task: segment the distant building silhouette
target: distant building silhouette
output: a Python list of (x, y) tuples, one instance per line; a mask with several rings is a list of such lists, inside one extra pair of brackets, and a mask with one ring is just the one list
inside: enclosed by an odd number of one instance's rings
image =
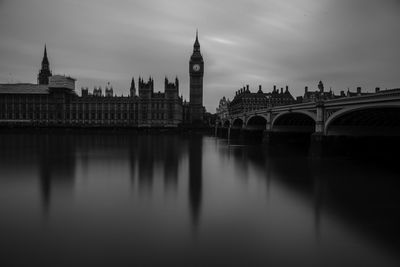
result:
[[(351, 92), (349, 88), (346, 93), (345, 95), (343, 90), (343, 94), (341, 91), (341, 95), (348, 97), (359, 96), (365, 95), (369, 95), (373, 93), (364, 93), (363, 94), (362, 89), (361, 87), (357, 87), (356, 90), (356, 92)], [(378, 88), (379, 87), (375, 88), (375, 92), (377, 93), (381, 90)]]
[(318, 85), (318, 89), (314, 91), (309, 91), (308, 86), (305, 87), (305, 91), (302, 100), (302, 102), (311, 102), (319, 100), (328, 99), (334, 99), (339, 97), (334, 94), (331, 89), (329, 90), (331, 91), (327, 92), (324, 90), (324, 86), (322, 81), (319, 81)]
[(43, 126), (49, 125), (64, 126), (115, 126), (138, 127), (176, 127), (182, 123), (203, 122), (205, 110), (203, 106), (203, 85), (204, 63), (200, 50), (200, 46), (197, 32), (192, 55), (189, 62), (190, 86), (190, 102), (188, 103), (179, 96), (179, 81), (176, 77), (174, 82), (170, 82), (166, 76), (164, 83), (164, 92), (155, 92), (155, 85), (154, 80), (151, 76), (146, 82), (139, 76), (137, 87), (133, 76), (129, 87), (130, 96), (115, 96), (113, 87), (108, 83), (105, 88), (104, 93), (101, 87), (94, 87), (92, 94), (87, 87), (81, 87), (81, 97), (75, 91), (75, 79), (66, 76), (52, 75), (45, 45), (43, 58), (37, 84), (24, 83), (10, 84), (0, 84), (0, 123), (3, 124)]
[(287, 85), (284, 91), (282, 87), (280, 90), (280, 92), (277, 90), (275, 84), (271, 93), (266, 93), (266, 95), (269, 99), (268, 104), (269, 107), (284, 105), (293, 104), (295, 101), (294, 97), (293, 97), (289, 91), (289, 87)]
[(230, 100), (225, 98), (225, 96), (219, 101), (219, 105), (216, 109), (216, 114), (218, 118), (223, 119), (227, 119), (229, 114), (229, 109), (228, 109), (230, 102)]
[[(303, 96), (300, 96), (295, 99), (289, 91), (289, 87), (287, 85), (284, 91), (282, 87), (279, 91), (274, 84), (272, 92), (264, 93), (260, 85), (257, 92), (251, 92), (248, 85), (236, 91), (234, 99), (228, 103), (228, 110), (226, 111), (223, 107), (226, 103), (225, 97), (220, 101), (220, 105), (217, 109), (217, 114), (219, 119), (225, 118), (229, 115), (239, 114), (245, 112), (269, 108), (277, 106), (282, 106), (291, 104), (333, 99), (344, 97), (349, 97), (367, 95), (372, 93), (362, 93), (361, 87), (357, 87), (356, 92), (351, 92), (348, 88), (347, 92), (341, 91), (340, 95), (335, 95), (332, 89), (325, 91), (324, 84), (320, 80), (315, 91), (310, 91), (307, 85)], [(380, 87), (375, 88), (375, 93), (380, 93)]]
[(295, 101), (292, 95), (291, 95), (287, 86), (284, 92), (282, 87), (280, 93), (274, 85), (273, 91), (269, 93), (264, 93), (260, 84), (258, 91), (255, 93), (250, 91), (249, 86), (247, 85), (237, 91), (236, 91), (234, 99), (228, 104), (229, 114), (238, 114), (244, 112), (266, 108), (281, 105), (293, 104)]

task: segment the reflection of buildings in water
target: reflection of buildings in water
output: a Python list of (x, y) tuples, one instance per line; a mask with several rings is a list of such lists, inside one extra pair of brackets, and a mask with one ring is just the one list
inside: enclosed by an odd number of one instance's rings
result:
[(193, 225), (196, 226), (198, 225), (201, 210), (202, 190), (202, 151), (203, 141), (201, 135), (195, 135), (190, 138), (189, 149), (189, 199)]
[(400, 243), (398, 236), (393, 237), (400, 222), (397, 215), (388, 211), (398, 210), (397, 204), (400, 200), (400, 196), (397, 192), (399, 187), (397, 170), (385, 168), (388, 165), (373, 161), (369, 164), (357, 158), (322, 158), (308, 157), (307, 150), (282, 146), (276, 147), (268, 147), (265, 165), (274, 180), (282, 184), (294, 193), (304, 198), (313, 211), (315, 232), (317, 240), (321, 240), (322, 223), (325, 214), (334, 214), (339, 215), (340, 221), (351, 228), (351, 230), (384, 242), (399, 247)]
[(8, 136), (2, 135), (0, 157), (5, 165), (7, 160), (23, 169), (28, 164), (39, 168), (40, 196), (43, 211), (48, 212), (54, 199), (59, 199), (71, 194), (74, 184), (77, 161), (79, 161), (85, 173), (90, 169), (91, 157), (112, 151), (114, 156), (125, 160), (126, 155), (129, 155), (129, 162), (133, 184), (137, 182), (139, 191), (151, 193), (151, 191), (145, 189), (153, 186), (154, 175), (160, 175), (166, 190), (178, 188), (180, 166), (183, 158), (188, 159), (189, 175), (188, 188), (191, 216), (194, 224), (198, 223), (201, 206), (202, 192), (202, 135), (187, 138), (179, 135), (143, 135), (139, 133), (135, 134), (91, 134), (87, 132), (71, 132), (62, 130), (46, 131), (42, 132), (24, 133), (13, 133)]
[(321, 237), (321, 220), (324, 197), (326, 194), (323, 182), (324, 178), (324, 174), (319, 171), (321, 166), (323, 165), (319, 158), (314, 158), (309, 160), (308, 169), (311, 170), (311, 174), (313, 181), (313, 193), (314, 215), (315, 230), (317, 241), (320, 241)]
[(228, 153), (233, 156), (234, 166), (236, 174), (240, 174), (240, 177), (247, 180), (248, 176), (249, 166), (249, 162), (247, 159), (248, 156), (247, 149), (243, 149), (243, 147), (241, 147), (229, 146)]
[(164, 153), (164, 175), (165, 187), (169, 188), (176, 189), (178, 184), (178, 171), (179, 167), (180, 157), (182, 153), (182, 144), (184, 140), (179, 141), (179, 137), (174, 135), (175, 136), (170, 136), (169, 140), (165, 143), (166, 147), (163, 149)]
[(50, 134), (41, 134), (36, 144), (39, 146), (38, 154), (41, 194), (43, 211), (48, 212), (51, 204), (52, 192), (55, 189), (61, 192), (66, 192), (70, 194), (73, 187), (75, 170), (76, 165), (75, 162), (75, 144), (70, 136), (62, 133), (54, 133)]
[(320, 185), (314, 176), (312, 166), (309, 165), (309, 159), (306, 152), (307, 148), (296, 147), (292, 144), (282, 144), (272, 144), (266, 148), (266, 163), (268, 169), (267, 171), (269, 179), (266, 181), (270, 183), (273, 178), (278, 182), (285, 185), (287, 189), (291, 190), (294, 194), (299, 195), (306, 200), (310, 200), (312, 206), (314, 218), (314, 228), (317, 240), (319, 240), (320, 234), (320, 220), (322, 204), (322, 193), (320, 190)]
[(183, 153), (182, 141), (179, 138), (179, 136), (171, 135), (153, 135), (155, 134), (143, 135), (139, 134), (132, 137), (129, 146), (129, 150), (131, 170), (131, 179), (133, 184), (138, 180), (139, 189), (149, 189), (153, 186), (153, 182), (155, 174), (159, 174), (158, 170), (162, 171), (161, 175), (163, 175), (164, 185), (169, 188), (176, 188), (178, 184), (178, 171)]
[(398, 226), (400, 223), (398, 216), (398, 205), (400, 198), (398, 191), (399, 186), (397, 169), (390, 169), (385, 162), (373, 161), (369, 162), (355, 158), (316, 158), (310, 159), (310, 167), (315, 183), (314, 197), (319, 206), (315, 208), (320, 218), (326, 212), (339, 214), (342, 221), (348, 224), (357, 226), (355, 230), (374, 237), (375, 241), (383, 241), (398, 248), (400, 245), (398, 230)]
[(137, 181), (138, 187), (140, 193), (146, 192), (151, 193), (151, 188), (154, 186), (153, 181), (157, 173), (163, 176), (164, 188), (166, 191), (170, 189), (176, 190), (178, 186), (179, 171), (182, 160), (188, 156), (189, 162), (189, 195), (190, 207), (193, 220), (196, 224), (198, 220), (200, 210), (202, 179), (202, 135), (187, 138), (181, 135), (157, 134), (150, 134), (144, 135), (138, 134), (131, 137), (136, 141), (130, 141), (129, 148), (131, 174), (132, 184)]
[(90, 151), (88, 147), (86, 146), (82, 147), (79, 147), (79, 151), (77, 155), (77, 156), (82, 167), (82, 172), (83, 176), (87, 176), (88, 175), (89, 167), (90, 154), (89, 153)]
[(155, 160), (154, 155), (155, 146), (154, 141), (151, 137), (147, 136), (140, 136), (140, 140), (138, 150), (137, 150), (139, 155), (137, 156), (138, 160), (138, 181), (140, 189), (151, 188), (153, 183), (154, 167)]
[(283, 184), (297, 194), (299, 193), (305, 196), (311, 193), (313, 197), (316, 218), (315, 219), (317, 229), (319, 222), (319, 217), (321, 196), (318, 192), (319, 187), (314, 189), (315, 181), (308, 165), (308, 158), (303, 155), (301, 151), (296, 151), (282, 145), (277, 145), (270, 144), (261, 146), (234, 146), (227, 149), (220, 149), (220, 153), (229, 154), (235, 166), (235, 171), (240, 177), (247, 178), (248, 170), (258, 171), (259, 177), (265, 184), (266, 198), (270, 200), (271, 188), (271, 184), (273, 179)]
[[(38, 167), (40, 198), (44, 212), (48, 212), (51, 203), (52, 193), (55, 188), (57, 191), (70, 193), (73, 186), (75, 167), (75, 145), (69, 135), (57, 131), (51, 132), (41, 132), (33, 130), (11, 130), (2, 133), (0, 144), (0, 160), (4, 167), (24, 169), (27, 170)], [(30, 175), (25, 178), (31, 178)]]
[(135, 182), (135, 178), (137, 175), (136, 171), (138, 170), (137, 161), (139, 160), (138, 158), (137, 151), (138, 143), (137, 138), (130, 138), (128, 143), (129, 155), (129, 162), (130, 176), (130, 180), (131, 186), (133, 186)]
[(163, 170), (164, 178), (164, 184), (169, 188), (176, 188), (178, 184), (178, 171), (182, 156), (184, 156), (185, 149), (179, 136), (173, 135), (143, 135), (139, 133), (112, 133), (106, 132), (99, 135), (94, 133), (86, 132), (67, 133), (59, 132), (61, 133), (41, 134), (35, 142), (38, 148), (42, 201), (44, 209), (48, 209), (51, 200), (52, 192), (56, 187), (59, 191), (66, 188), (72, 188), (71, 184), (74, 180), (74, 176), (76, 165), (75, 155), (79, 153), (83, 169), (87, 171), (89, 167), (91, 154), (102, 153), (116, 152), (112, 156), (125, 160), (124, 152), (128, 151), (132, 185), (137, 180), (139, 192), (150, 192), (153, 185), (154, 175), (157, 173), (155, 169), (159, 167)]

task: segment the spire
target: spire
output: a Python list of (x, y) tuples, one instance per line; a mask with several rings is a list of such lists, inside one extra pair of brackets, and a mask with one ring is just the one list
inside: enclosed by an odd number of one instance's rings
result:
[(130, 96), (133, 97), (136, 95), (136, 91), (134, 77), (132, 77), (131, 85), (130, 90)]
[(131, 84), (131, 89), (135, 89), (135, 84), (134, 77), (132, 77)]
[(44, 55), (42, 61), (42, 66), (45, 64), (49, 65), (49, 63), (47, 55), (47, 50), (46, 45), (45, 43), (44, 50)]
[(44, 53), (41, 65), (41, 70), (39, 71), (38, 78), (38, 84), (48, 84), (49, 82), (49, 77), (53, 75), (52, 74), (50, 70), (49, 61), (47, 55), (47, 50), (46, 45), (45, 43), (44, 49)]
[(198, 38), (198, 31), (196, 28), (196, 39), (194, 45), (194, 51), (200, 51), (200, 44)]

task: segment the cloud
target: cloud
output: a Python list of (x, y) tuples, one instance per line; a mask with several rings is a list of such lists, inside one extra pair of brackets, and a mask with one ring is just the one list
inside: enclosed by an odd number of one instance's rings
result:
[(202, 52), (205, 60), (204, 103), (208, 110), (214, 111), (221, 96), (233, 97), (234, 91), (248, 83), (254, 91), (260, 83), (267, 92), (275, 83), (279, 87), (289, 85), (294, 95), (302, 95), (304, 86), (315, 87), (319, 80), (323, 80), (327, 86), (337, 91), (349, 87), (353, 88), (360, 85), (367, 88), (382, 87), (399, 87), (400, 77), (398, 71), (400, 36), (399, 0), (379, 0), (288, 0), (284, 1), (264, 0), (222, 0), (218, 1), (206, 0), (121, 0), (113, 1), (101, 0), (73, 1), (61, 0), (8, 0), (0, 2), (0, 31), (2, 38), (0, 45), (0, 82), (6, 82), (10, 79), (29, 82), (35, 82), (42, 55), (43, 45), (47, 43), (51, 67), (54, 73), (66, 73), (78, 78), (77, 86), (104, 86), (109, 80), (118, 94), (126, 94), (132, 76), (154, 76), (157, 90), (162, 90), (164, 76), (180, 78), (181, 94), (188, 100), (189, 90), (188, 62), (192, 51), (196, 28), (198, 28)]
[(237, 45), (237, 43), (231, 40), (225, 38), (213, 37), (208, 37), (208, 38), (210, 41), (218, 43), (224, 45)]

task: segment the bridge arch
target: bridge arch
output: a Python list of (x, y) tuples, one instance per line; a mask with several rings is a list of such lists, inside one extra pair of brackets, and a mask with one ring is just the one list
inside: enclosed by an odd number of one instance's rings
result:
[(259, 114), (261, 115), (253, 115), (248, 118), (246, 122), (246, 128), (249, 129), (255, 129), (257, 130), (259, 129), (266, 130), (267, 120), (266, 116)]
[(400, 136), (400, 105), (388, 103), (388, 104), (383, 103), (381, 104), (376, 104), (364, 105), (361, 107), (353, 107), (340, 110), (334, 113), (326, 120), (324, 130), (324, 135), (383, 135), (381, 136), (391, 135)]
[(233, 128), (242, 128), (244, 123), (242, 119), (241, 118), (237, 118), (233, 120), (232, 125)]
[(230, 127), (231, 124), (229, 120), (224, 120), (223, 123), (223, 127), (227, 127), (226, 128)]
[(253, 114), (246, 118), (245, 123), (246, 127), (247, 126), (250, 120), (256, 117), (260, 117), (266, 120), (264, 121), (267, 121), (267, 116), (262, 114)]
[(308, 132), (310, 133), (315, 132), (316, 116), (314, 113), (306, 111), (286, 111), (288, 112), (283, 112), (274, 117), (271, 123), (271, 127), (272, 131), (293, 132)]
[(273, 118), (271, 124), (272, 128), (273, 127), (277, 120), (282, 119), (283, 116), (291, 115), (302, 114), (310, 118), (315, 122), (316, 120), (316, 114), (315, 114), (311, 112), (305, 111), (297, 110), (295, 111), (287, 111), (280, 113)]

